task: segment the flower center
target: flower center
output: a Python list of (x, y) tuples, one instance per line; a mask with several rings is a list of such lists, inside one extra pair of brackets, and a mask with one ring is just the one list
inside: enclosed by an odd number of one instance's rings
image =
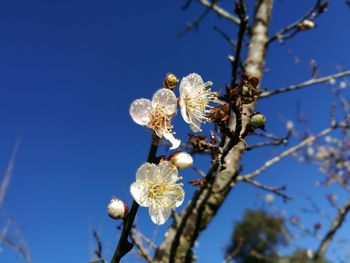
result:
[[(176, 200), (181, 194), (180, 188), (183, 184), (170, 183), (168, 180), (163, 180), (165, 181), (154, 183), (150, 183), (149, 185), (148, 194), (148, 198), (153, 200), (156, 205), (160, 207), (172, 207), (176, 204)], [(182, 177), (178, 177), (178, 180), (182, 179)]]
[(171, 131), (171, 123), (170, 125), (172, 115), (169, 115), (165, 114), (163, 109), (160, 107), (155, 107), (151, 112), (151, 116), (150, 120), (148, 124), (149, 128), (150, 128), (156, 131), (157, 130), (166, 130)]

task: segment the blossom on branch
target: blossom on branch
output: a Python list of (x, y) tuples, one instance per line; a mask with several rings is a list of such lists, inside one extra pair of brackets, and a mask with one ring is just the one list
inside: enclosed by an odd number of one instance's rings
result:
[(153, 96), (152, 101), (143, 98), (135, 100), (130, 107), (130, 114), (134, 122), (140, 125), (145, 126), (151, 129), (156, 133), (158, 137), (167, 139), (173, 146), (169, 149), (174, 149), (178, 148), (181, 142), (180, 140), (174, 138), (172, 128), (171, 121), (172, 117), (176, 114), (177, 108), (177, 99), (173, 91), (163, 88), (156, 92)]
[(193, 132), (197, 132), (202, 131), (200, 127), (202, 122), (211, 121), (207, 116), (209, 112), (208, 108), (212, 108), (209, 105), (210, 102), (215, 102), (217, 98), (216, 93), (213, 92), (205, 87), (212, 85), (212, 82), (208, 82), (204, 83), (200, 75), (193, 73), (183, 78), (182, 78), (179, 89), (180, 89), (180, 97), (179, 104), (181, 109), (181, 113), (183, 118), (185, 122), (189, 124)]
[(176, 183), (183, 178), (179, 177), (177, 168), (169, 161), (164, 161), (157, 165), (149, 163), (143, 164), (138, 170), (136, 174), (136, 181), (130, 186), (130, 191), (134, 199), (140, 206), (149, 208), (149, 214), (153, 222), (158, 225), (164, 224), (170, 216), (172, 209), (178, 207), (183, 203), (185, 194), (182, 188), (183, 184), (181, 183)]

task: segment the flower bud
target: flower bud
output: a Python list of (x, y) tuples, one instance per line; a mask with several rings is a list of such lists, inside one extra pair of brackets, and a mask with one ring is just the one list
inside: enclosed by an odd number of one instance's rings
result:
[(274, 200), (274, 196), (272, 194), (269, 194), (265, 195), (265, 202), (268, 203), (272, 203)]
[(168, 74), (167, 74), (163, 82), (164, 87), (170, 89), (174, 89), (178, 83), (179, 82), (177, 78), (174, 74), (170, 73)]
[(311, 29), (315, 27), (315, 23), (313, 21), (309, 20), (305, 19), (307, 20), (303, 20), (299, 25), (299, 27), (302, 31), (303, 30)]
[(110, 202), (108, 206), (108, 214), (111, 218), (116, 219), (121, 219), (125, 218), (128, 212), (128, 206), (122, 201), (114, 197), (113, 197)]
[(264, 126), (266, 122), (266, 119), (264, 115), (258, 113), (258, 114), (253, 115), (250, 121), (250, 123), (254, 128), (258, 128)]
[(176, 166), (178, 170), (182, 170), (192, 166), (193, 162), (193, 159), (191, 155), (185, 152), (178, 151), (178, 152), (173, 153), (168, 159)]
[(287, 130), (289, 131), (293, 131), (294, 129), (294, 123), (292, 121), (288, 121), (286, 125)]

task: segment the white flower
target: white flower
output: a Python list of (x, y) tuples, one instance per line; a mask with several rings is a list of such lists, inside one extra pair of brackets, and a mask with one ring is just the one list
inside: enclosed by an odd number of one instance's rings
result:
[(108, 205), (108, 213), (111, 218), (116, 219), (120, 219), (125, 218), (128, 212), (128, 207), (123, 201), (113, 197)]
[(179, 89), (180, 91), (180, 99), (179, 104), (181, 109), (181, 113), (183, 118), (191, 127), (192, 131), (196, 132), (201, 131), (201, 122), (209, 121), (207, 114), (210, 111), (206, 108), (210, 108), (209, 103), (216, 101), (216, 94), (210, 91), (212, 90), (206, 88), (207, 86), (212, 85), (212, 82), (208, 82), (204, 83), (201, 77), (197, 73), (193, 73), (183, 78), (182, 78)]
[(130, 191), (134, 199), (140, 206), (149, 208), (149, 214), (153, 222), (158, 225), (164, 224), (169, 217), (172, 209), (180, 206), (184, 200), (184, 192), (182, 188), (183, 184), (176, 183), (182, 177), (178, 177), (178, 171), (172, 163), (168, 161), (164, 161), (157, 165), (149, 163), (143, 164), (138, 170), (136, 174), (136, 181), (130, 186)]
[(172, 128), (171, 121), (172, 117), (176, 114), (177, 108), (177, 99), (175, 95), (171, 90), (163, 88), (157, 91), (153, 96), (152, 101), (145, 99), (138, 99), (133, 102), (130, 107), (130, 114), (132, 118), (136, 123), (140, 125), (145, 126), (153, 130), (160, 138), (164, 138), (170, 141), (173, 146), (169, 149), (174, 149), (178, 148), (181, 142), (180, 140), (174, 138)]

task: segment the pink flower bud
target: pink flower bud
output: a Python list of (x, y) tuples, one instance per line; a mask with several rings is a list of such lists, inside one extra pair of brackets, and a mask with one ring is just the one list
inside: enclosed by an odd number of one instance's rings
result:
[(125, 218), (128, 212), (128, 206), (123, 201), (118, 199), (114, 197), (113, 196), (108, 206), (108, 214), (111, 218), (116, 219), (121, 219)]

